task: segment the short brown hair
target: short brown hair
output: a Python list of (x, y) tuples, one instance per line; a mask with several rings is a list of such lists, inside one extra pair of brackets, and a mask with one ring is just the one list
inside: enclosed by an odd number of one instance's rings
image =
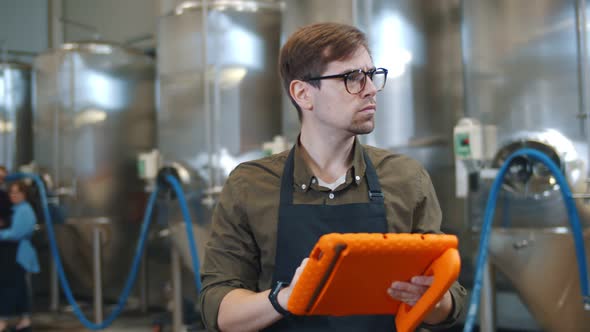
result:
[[(355, 27), (348, 25), (336, 23), (320, 23), (306, 26), (299, 29), (289, 38), (281, 50), (279, 60), (279, 68), (284, 87), (288, 95), (298, 112), (299, 117), (301, 121), (301, 110), (290, 94), (290, 83), (294, 80), (304, 80), (322, 74), (330, 62), (349, 58), (362, 46), (370, 53), (367, 39), (364, 33)], [(313, 86), (320, 87), (320, 81), (309, 81)]]
[(10, 183), (9, 189), (11, 189), (14, 187), (16, 187), (17, 188), (19, 192), (23, 193), (24, 195), (25, 200), (28, 200), (29, 196), (28, 190), (28, 186), (22, 181), (17, 181)]

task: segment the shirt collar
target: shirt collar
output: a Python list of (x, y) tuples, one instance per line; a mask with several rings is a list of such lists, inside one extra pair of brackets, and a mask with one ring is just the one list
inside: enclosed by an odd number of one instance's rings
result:
[[(301, 145), (300, 145), (299, 136), (295, 145), (294, 160), (294, 172), (293, 177), (294, 181), (294, 185), (298, 191), (306, 192), (310, 188), (315, 177), (309, 167), (305, 162)], [(353, 157), (352, 166), (350, 172), (354, 183), (358, 185), (365, 175), (366, 165), (363, 154), (363, 148), (357, 137), (355, 137), (353, 152)]]

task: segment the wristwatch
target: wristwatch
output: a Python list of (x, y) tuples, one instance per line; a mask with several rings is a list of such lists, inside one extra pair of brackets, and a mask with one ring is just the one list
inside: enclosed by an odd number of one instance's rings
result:
[(284, 316), (289, 316), (291, 313), (280, 305), (277, 298), (280, 291), (282, 289), (285, 287), (289, 286), (289, 282), (277, 281), (275, 286), (274, 287), (271, 291), (268, 297), (274, 309), (279, 313)]

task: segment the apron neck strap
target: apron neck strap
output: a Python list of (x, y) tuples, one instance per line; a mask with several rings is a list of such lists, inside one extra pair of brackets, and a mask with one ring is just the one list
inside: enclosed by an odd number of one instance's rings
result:
[[(280, 205), (290, 205), (293, 201), (293, 187), (294, 161), (295, 145), (290, 151), (286, 161), (281, 179), (280, 200)], [(371, 203), (383, 203), (384, 199), (376, 172), (372, 162), (369, 157), (365, 149), (361, 147), (366, 166), (365, 176), (367, 180), (369, 198)]]

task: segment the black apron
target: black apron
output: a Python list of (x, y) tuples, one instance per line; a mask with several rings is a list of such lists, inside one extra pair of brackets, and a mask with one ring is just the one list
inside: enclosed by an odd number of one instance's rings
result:
[[(366, 203), (361, 203), (338, 205), (327, 205), (293, 204), (293, 195), (294, 147), (288, 156), (283, 173), (281, 186), (277, 243), (277, 248), (272, 286), (278, 281), (290, 282), (296, 269), (304, 258), (308, 256), (321, 235), (334, 232), (343, 233), (386, 233), (388, 230), (383, 198), (377, 175), (372, 163), (363, 149), (363, 154), (366, 165), (366, 179), (368, 184), (370, 201)], [(359, 316), (342, 317), (320, 316), (287, 316), (265, 330), (267, 331), (382, 331), (390, 332), (395, 331), (394, 315)]]

